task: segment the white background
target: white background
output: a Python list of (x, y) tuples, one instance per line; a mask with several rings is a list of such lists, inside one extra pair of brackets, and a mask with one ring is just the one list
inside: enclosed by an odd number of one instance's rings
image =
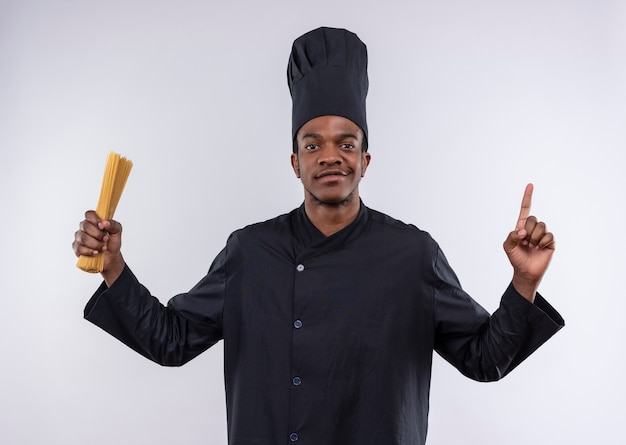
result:
[(144, 359), (83, 319), (81, 310), (101, 279), (77, 270), (70, 243), (85, 210), (95, 207), (107, 153), (115, 149), (136, 163), (115, 216), (125, 225), (125, 257), (137, 275), (163, 302), (199, 281), (233, 229), (289, 211), (300, 204), (303, 190), (290, 169), (290, 100), (284, 74), (292, 40), (320, 25), (351, 28), (367, 43), (370, 56), (369, 128), (372, 163), (360, 191), (367, 205), (429, 231), (443, 248), (466, 289), (489, 310), (494, 311), (512, 273), (500, 245), (514, 224), (525, 183), (535, 183), (534, 211), (557, 236), (557, 251), (541, 291), (566, 319), (566, 327), (502, 382), (486, 384), (469, 381), (437, 357), (432, 385), (429, 444), (625, 444), (624, 415), (624, 274), (624, 152), (626, 129), (626, 3), (599, 0), (463, 1), (178, 1), (48, 1), (0, 0), (0, 249), (0, 353), (0, 441), (4, 444), (226, 444), (221, 343), (182, 368), (163, 368)]

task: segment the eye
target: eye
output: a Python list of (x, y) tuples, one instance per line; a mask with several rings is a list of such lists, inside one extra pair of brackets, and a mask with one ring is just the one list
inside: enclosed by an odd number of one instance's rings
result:
[(343, 143), (339, 145), (340, 148), (346, 150), (353, 150), (355, 147), (355, 145), (348, 143)]
[(305, 151), (306, 150), (313, 150), (319, 147), (318, 146), (317, 144), (308, 144), (304, 146)]

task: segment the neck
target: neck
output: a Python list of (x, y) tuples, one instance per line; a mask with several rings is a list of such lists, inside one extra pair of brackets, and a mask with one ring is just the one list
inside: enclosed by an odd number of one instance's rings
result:
[(307, 192), (305, 198), (305, 209), (307, 216), (313, 225), (325, 236), (329, 236), (340, 231), (354, 221), (359, 214), (360, 206), (360, 198), (356, 190), (349, 198), (338, 203), (329, 203), (320, 201)]

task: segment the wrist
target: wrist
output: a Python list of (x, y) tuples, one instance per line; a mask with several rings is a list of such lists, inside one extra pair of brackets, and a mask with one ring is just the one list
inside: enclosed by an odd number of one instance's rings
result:
[(111, 287), (113, 284), (122, 273), (125, 267), (125, 261), (120, 253), (116, 258), (108, 263), (106, 268), (100, 273), (105, 282), (107, 287)]
[(514, 275), (512, 280), (512, 284), (516, 291), (526, 299), (532, 303), (534, 303), (535, 297), (539, 286), (539, 282), (534, 280), (530, 280), (526, 278)]

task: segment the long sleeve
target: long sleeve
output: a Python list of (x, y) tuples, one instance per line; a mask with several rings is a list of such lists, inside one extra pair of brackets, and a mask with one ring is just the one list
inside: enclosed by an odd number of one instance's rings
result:
[(440, 250), (434, 267), (438, 282), (434, 290), (436, 329), (435, 350), (465, 375), (478, 381), (491, 381), (501, 379), (544, 343), (564, 325), (563, 319), (551, 305), (538, 294), (534, 305), (517, 293), (513, 286), (509, 285), (502, 297), (500, 307), (491, 315), (462, 290), (457, 278)]
[(225, 254), (223, 250), (214, 261), (207, 275), (187, 293), (175, 296), (165, 306), (142, 285), (127, 266), (121, 275), (110, 288), (103, 283), (86, 305), (84, 312), (85, 319), (95, 324), (147, 358), (165, 366), (179, 366), (189, 361), (213, 345), (222, 338), (222, 311), (224, 302), (225, 276), (224, 268)]

